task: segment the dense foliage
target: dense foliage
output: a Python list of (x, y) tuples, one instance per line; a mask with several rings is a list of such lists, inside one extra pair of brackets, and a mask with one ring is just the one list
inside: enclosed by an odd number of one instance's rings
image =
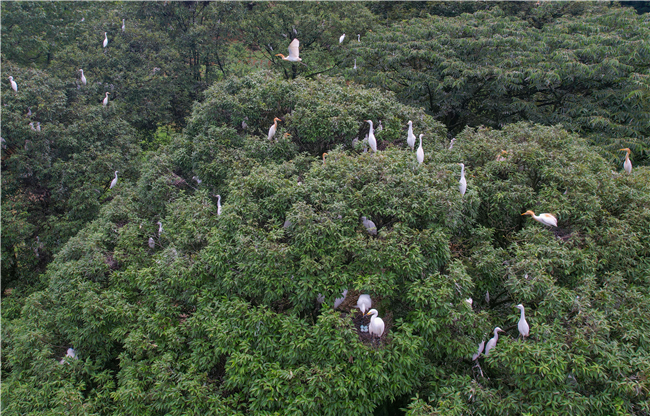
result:
[[(650, 171), (648, 162), (648, 17), (616, 4), (568, 3), (221, 3), (199, 2), (115, 3), (2, 3), (2, 412), (8, 414), (236, 414), (583, 415), (650, 415)], [(359, 294), (369, 294), (387, 327), (379, 340), (360, 329), (370, 321), (355, 308)], [(292, 37), (298, 36), (304, 65), (279, 60)], [(420, 164), (406, 142), (408, 120), (423, 143), (424, 163)], [(488, 340), (497, 326), (504, 330), (490, 355), (471, 360), (480, 342)], [(556, 215), (558, 227), (548, 227), (521, 213), (528, 210)], [(525, 308), (531, 336), (522, 340), (517, 329), (520, 302)], [(373, 120), (379, 153), (367, 150), (368, 119)], [(632, 148), (633, 173), (622, 171), (623, 147)], [(464, 164), (468, 192), (459, 193), (460, 163)], [(275, 117), (280, 119), (274, 139), (266, 139)], [(373, 220), (377, 235), (368, 232), (361, 218)], [(19, 84), (17, 93), (10, 88), (9, 75)], [(347, 289), (345, 300), (334, 309), (334, 302)], [(109, 188), (116, 169), (120, 180)], [(81, 84), (80, 67), (89, 82)]]
[[(650, 148), (650, 48), (650, 27), (648, 15), (639, 16), (629, 8), (604, 8), (583, 3), (575, 5), (555, 2), (544, 2), (542, 6), (532, 9), (527, 19), (507, 15), (499, 8), (461, 15), (453, 20), (439, 15), (399, 22), (368, 35), (367, 41), (354, 46), (362, 69), (356, 79), (396, 92), (406, 102), (423, 106), (454, 133), (467, 126), (488, 125), (496, 128), (521, 119), (549, 125), (561, 123), (569, 130), (583, 133), (609, 150), (630, 147), (647, 155)], [(578, 19), (574, 13), (579, 11), (583, 13)]]

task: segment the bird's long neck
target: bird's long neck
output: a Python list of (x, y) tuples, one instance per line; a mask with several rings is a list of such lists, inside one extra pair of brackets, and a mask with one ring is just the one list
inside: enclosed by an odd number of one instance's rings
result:
[(221, 198), (219, 194), (218, 199), (218, 206), (222, 205), (220, 203)]
[(495, 342), (498, 341), (498, 332), (496, 329), (494, 332), (494, 336)]
[(419, 140), (419, 144), (421, 148), (422, 146), (422, 135), (420, 135)]
[(626, 161), (629, 161), (630, 150), (627, 150), (626, 153)]
[(464, 166), (461, 166), (461, 177), (464, 177)]
[(520, 317), (522, 320), (525, 319), (525, 315), (524, 310), (522, 307)]
[(115, 178), (117, 178), (117, 172), (115, 172)]

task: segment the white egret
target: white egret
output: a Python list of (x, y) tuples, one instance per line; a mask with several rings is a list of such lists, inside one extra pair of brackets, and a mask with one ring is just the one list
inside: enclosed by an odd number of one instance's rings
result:
[(115, 171), (115, 178), (111, 181), (110, 188), (111, 190), (116, 185), (118, 180), (118, 176), (117, 175), (118, 171)]
[(366, 311), (370, 309), (372, 305), (372, 302), (370, 296), (366, 294), (363, 294), (359, 296), (357, 303), (356, 308), (360, 309), (363, 315), (364, 314), (365, 316)]
[(348, 291), (346, 288), (344, 291), (343, 289), (342, 296), (340, 297), (335, 299), (334, 303), (334, 307), (335, 309), (339, 307), (345, 300), (347, 296)]
[(72, 348), (68, 348), (65, 356), (61, 359), (59, 363), (62, 364), (63, 364), (66, 362), (66, 358), (69, 357), (74, 359), (78, 359), (75, 350)]
[(123, 23), (121, 28), (123, 33), (124, 31), (125, 33), (125, 19), (123, 19), (123, 20), (122, 24)]
[(16, 93), (18, 89), (17, 84), (14, 80), (12, 76), (9, 76), (10, 83), (11, 85), (11, 87)]
[(196, 181), (198, 185), (199, 183), (199, 186), (202, 182), (203, 181), (199, 178), (197, 177), (199, 176), (193, 176), (192, 179)]
[(268, 134), (268, 140), (271, 140), (274, 136), (276, 132), (277, 128), (277, 122), (282, 120), (276, 117), (273, 119), (274, 123), (270, 128)]
[(32, 122), (29, 123), (30, 128), (34, 131), (36, 131), (36, 128), (34, 127), (34, 123)]
[(153, 249), (154, 247), (155, 249), (155, 242), (153, 238), (151, 236), (148, 241), (148, 243), (149, 247)]
[(416, 152), (416, 157), (419, 164), (422, 164), (424, 160), (424, 152), (422, 146), (422, 140), (423, 134), (420, 134), (419, 137), (419, 147)]
[(323, 163), (324, 166), (325, 164), (326, 155), (328, 155), (328, 153), (323, 153), (322, 157)]
[(465, 177), (464, 170), (464, 164), (462, 163), (458, 163), (461, 167), (461, 177), (459, 183), (459, 189), (460, 193), (464, 196), (465, 192), (466, 192), (467, 184)]
[(358, 36), (358, 42), (360, 42), (360, 34), (356, 35)]
[(413, 132), (412, 122), (410, 119), (408, 122), (409, 129), (408, 127), (407, 140), (407, 145), (412, 149), (410, 150), (414, 150), (415, 140), (416, 142), (416, 137)]
[(534, 212), (530, 210), (529, 210), (524, 213), (520, 215), (529, 215), (535, 220), (545, 225), (557, 227), (557, 218), (552, 215), (548, 213), (543, 213), (538, 216), (536, 216)]
[(159, 236), (161, 235), (163, 231), (163, 227), (161, 222), (159, 220), (156, 224), (160, 225), (159, 226), (158, 234)]
[(371, 321), (369, 327), (369, 332), (371, 335), (376, 335), (377, 337), (381, 337), (384, 331), (385, 325), (382, 319), (378, 317), (378, 311), (375, 309), (371, 309), (364, 315), (371, 315)]
[(491, 349), (492, 349), (496, 346), (498, 339), (498, 332), (506, 332), (501, 329), (502, 328), (496, 327), (494, 330), (494, 337), (490, 339), (485, 347), (485, 356), (488, 356)]
[(344, 34), (342, 34), (339, 39), (339, 44), (341, 44), (344, 40), (346, 35)]
[(356, 71), (357, 67), (356, 58), (354, 60), (354, 65), (353, 69), (355, 69)]
[(110, 93), (111, 92), (106, 92), (105, 98), (103, 100), (103, 106), (106, 107), (108, 105), (109, 101), (108, 96)]
[(87, 81), (85, 75), (84, 77), (83, 69), (79, 69), (79, 70), (81, 73), (81, 82), (85, 85), (87, 85)]
[(217, 201), (217, 215), (220, 216), (221, 214), (221, 209), (222, 211), (221, 204), (221, 196), (219, 195), (217, 195), (218, 200)]
[(286, 60), (292, 62), (299, 62), (303, 60), (299, 57), (299, 41), (296, 37), (290, 44), (288, 48), (289, 54), (290, 55), (286, 57), (282, 54), (277, 54), (274, 56), (279, 56), (284, 60)]
[(624, 170), (629, 174), (631, 174), (632, 168), (632, 164), (629, 158), (631, 151), (629, 148), (625, 148), (621, 149), (618, 150), (622, 151), (627, 151), (624, 164)]
[(489, 291), (486, 291), (485, 298), (486, 303), (489, 304), (490, 302), (490, 298)]
[(477, 360), (480, 356), (484, 349), (485, 344), (485, 340), (482, 341), (482, 342), (478, 344), (478, 348), (477, 353), (473, 354), (472, 358), (472, 362), (473, 361)]
[(451, 150), (452, 149), (456, 139), (454, 138), (452, 138), (450, 142), (449, 148), (447, 149)]
[(377, 228), (374, 222), (370, 220), (368, 220), (364, 215), (361, 219), (364, 226), (367, 230), (368, 233), (374, 236), (378, 235), (377, 234)]
[(29, 117), (33, 116), (32, 115), (31, 107), (28, 107), (28, 111), (27, 116)]
[(524, 339), (529, 335), (529, 325), (526, 320), (525, 317), (524, 310), (524, 306), (521, 304), (514, 306), (517, 308), (521, 311), (519, 323), (518, 321), (518, 329), (521, 335)]
[(108, 44), (107, 32), (105, 32), (105, 38), (103, 42), (103, 47), (106, 48)]
[(473, 305), (473, 300), (470, 296), (470, 298), (465, 299), (465, 303), (466, 301), (467, 303), (470, 307), (471, 309)]
[(370, 129), (368, 135), (368, 142), (373, 153), (377, 153), (377, 142), (375, 137), (374, 132), (373, 122), (370, 120), (364, 120), (370, 124)]
[(36, 131), (40, 132), (41, 130), (40, 122), (37, 122), (36, 129)]

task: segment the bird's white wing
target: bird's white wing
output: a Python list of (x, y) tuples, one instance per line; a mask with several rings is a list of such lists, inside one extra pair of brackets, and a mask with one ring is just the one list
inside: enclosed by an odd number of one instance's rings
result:
[(288, 48), (289, 54), (289, 58), (290, 60), (295, 59), (295, 60), (299, 59), (299, 41), (296, 37), (290, 44)]

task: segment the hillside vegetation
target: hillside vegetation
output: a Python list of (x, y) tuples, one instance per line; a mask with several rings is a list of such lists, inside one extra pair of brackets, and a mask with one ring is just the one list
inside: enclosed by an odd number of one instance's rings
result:
[[(650, 196), (649, 17), (617, 4), (573, 3), (179, 3), (2, 3), (2, 412), (8, 414), (150, 415), (293, 414), (326, 415), (650, 415)], [(356, 306), (360, 294), (368, 294), (386, 326), (380, 338), (363, 329), (371, 322)], [(299, 38), (303, 65), (280, 60), (292, 38)], [(420, 164), (406, 139), (409, 120), (425, 152)], [(524, 214), (527, 210), (555, 215), (558, 226), (547, 226)], [(479, 344), (492, 339), (496, 327), (502, 329), (495, 347), (474, 359)], [(518, 304), (524, 305), (530, 335), (520, 337)], [(368, 148), (369, 125), (373, 120), (378, 152)], [(626, 173), (622, 148), (629, 148), (633, 169)], [(277, 130), (271, 141), (266, 137), (277, 116)], [(458, 192), (462, 169), (467, 192)]]

